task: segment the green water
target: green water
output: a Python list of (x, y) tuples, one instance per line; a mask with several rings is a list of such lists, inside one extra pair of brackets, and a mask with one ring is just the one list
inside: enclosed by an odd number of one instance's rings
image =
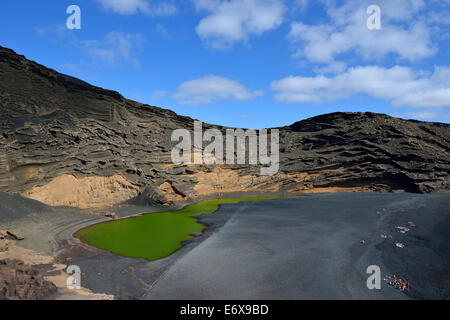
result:
[(277, 198), (279, 196), (269, 196), (265, 197), (255, 197), (220, 199), (208, 200), (195, 204), (190, 205), (181, 210), (147, 214), (141, 216), (98, 224), (78, 231), (75, 236), (90, 245), (122, 256), (136, 258), (144, 258), (148, 260), (157, 260), (168, 256), (181, 248), (182, 241), (192, 238), (191, 234), (201, 233), (205, 227), (197, 222), (193, 217), (198, 215), (211, 213), (217, 210), (220, 204), (228, 204), (233, 203), (259, 201)]

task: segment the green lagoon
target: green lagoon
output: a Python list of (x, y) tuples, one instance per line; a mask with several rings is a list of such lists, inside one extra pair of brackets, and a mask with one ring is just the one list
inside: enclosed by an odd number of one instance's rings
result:
[(192, 234), (196, 234), (200, 233), (204, 230), (205, 226), (199, 223), (194, 217), (203, 214), (211, 213), (217, 210), (220, 204), (231, 204), (243, 202), (252, 202), (279, 198), (279, 196), (267, 196), (265, 197), (258, 197), (236, 198), (205, 200), (199, 203), (190, 205), (180, 210), (145, 214), (145, 215), (102, 223), (88, 227), (77, 232), (75, 236), (90, 245), (122, 256), (134, 258), (143, 258), (149, 260), (157, 260), (166, 257), (170, 255), (182, 247), (182, 241), (193, 238)]

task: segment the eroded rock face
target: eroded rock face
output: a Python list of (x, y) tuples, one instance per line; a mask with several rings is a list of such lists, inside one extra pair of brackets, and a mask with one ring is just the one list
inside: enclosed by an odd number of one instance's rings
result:
[(0, 228), (0, 240), (24, 240), (25, 237), (21, 234), (17, 232), (9, 230), (1, 230)]
[(4, 238), (0, 237), (0, 253), (5, 252), (9, 250), (9, 241)]
[(36, 267), (25, 265), (22, 261), (6, 259), (4, 260), (0, 260), (0, 300), (39, 300), (44, 299), (50, 295), (56, 293), (57, 287), (52, 282), (45, 280)]
[[(314, 179), (313, 185), (317, 187), (339, 187), (369, 185), (382, 187), (386, 186), (388, 190), (395, 189), (403, 189), (407, 191), (427, 193), (436, 192), (448, 192), (450, 188), (450, 148), (450, 125), (439, 123), (431, 123), (399, 119), (382, 114), (364, 113), (333, 113), (298, 122), (286, 128), (283, 145), (284, 153), (283, 167), (293, 171), (302, 170), (312, 167), (321, 168), (325, 171)], [(318, 171), (314, 168), (311, 172)]]
[(139, 188), (129, 182), (120, 175), (116, 175), (109, 177), (97, 177), (91, 176), (78, 179), (71, 175), (63, 175), (55, 178), (47, 184), (43, 186), (36, 186), (22, 195), (25, 197), (36, 200), (51, 206), (69, 206), (81, 208), (100, 208), (115, 205), (136, 197), (139, 192)]
[[(170, 111), (127, 100), (117, 93), (92, 86), (80, 80), (61, 74), (30, 61), (10, 50), (0, 47), (0, 153), (0, 191), (24, 195), (52, 205), (70, 205), (92, 207), (124, 201), (136, 196), (139, 203), (166, 203), (208, 194), (251, 190), (292, 192), (322, 190), (373, 190), (382, 191), (403, 190), (413, 192), (448, 192), (450, 188), (450, 128), (448, 124), (410, 121), (372, 113), (336, 113), (319, 116), (280, 128), (280, 172), (272, 177), (259, 176), (259, 167), (227, 165), (221, 166), (174, 166), (171, 161), (171, 151), (174, 144), (169, 140), (174, 129), (193, 129), (193, 119), (180, 116)], [(55, 196), (57, 182), (72, 180), (66, 194)], [(107, 187), (105, 183), (98, 183), (98, 176), (105, 181), (119, 176), (121, 180), (118, 188)], [(223, 127), (204, 124), (204, 130), (214, 128), (224, 131)]]

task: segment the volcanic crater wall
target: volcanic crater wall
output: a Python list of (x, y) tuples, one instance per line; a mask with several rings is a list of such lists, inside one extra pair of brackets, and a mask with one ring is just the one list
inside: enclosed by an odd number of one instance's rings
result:
[[(193, 130), (193, 119), (177, 115), (171, 111), (143, 104), (123, 98), (119, 93), (92, 86), (80, 80), (56, 72), (29, 60), (8, 49), (0, 47), (0, 191), (25, 195), (50, 204), (55, 204), (47, 187), (59, 177), (66, 176), (71, 181), (89, 178), (90, 184), (84, 184), (88, 189), (68, 188), (89, 204), (104, 199), (103, 205), (115, 204), (114, 199), (126, 200), (138, 197), (136, 201), (163, 203), (204, 195), (234, 191), (256, 191), (275, 192), (366, 190), (376, 191), (445, 192), (450, 191), (450, 128), (448, 124), (423, 122), (393, 118), (383, 114), (365, 113), (336, 113), (319, 116), (280, 128), (280, 172), (274, 176), (260, 176), (258, 167), (232, 165), (214, 166), (173, 166), (170, 156), (173, 144), (169, 139), (173, 130), (183, 128)], [(99, 184), (91, 177), (115, 177), (112, 183), (101, 183), (104, 188), (103, 193), (93, 188)], [(56, 204), (77, 206), (77, 202), (70, 200)], [(204, 129), (215, 128), (225, 131), (223, 127), (204, 124)], [(47, 190), (46, 201), (38, 190)]]

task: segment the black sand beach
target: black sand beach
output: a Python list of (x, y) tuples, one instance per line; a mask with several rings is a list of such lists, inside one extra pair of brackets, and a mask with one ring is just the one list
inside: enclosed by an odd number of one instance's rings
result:
[[(2, 210), (10, 214), (3, 216), (2, 226), (24, 233), (27, 237), (16, 245), (57, 257), (61, 263), (79, 265), (82, 272), (82, 286), (98, 293), (112, 294), (117, 299), (450, 299), (450, 194), (333, 193), (311, 195), (223, 206), (215, 213), (197, 217), (207, 227), (203, 234), (185, 242), (183, 248), (167, 258), (151, 262), (141, 259), (124, 258), (86, 245), (73, 238), (73, 234), (82, 227), (111, 219), (81, 214), (75, 209), (45, 207), (36, 202), (3, 195)], [(411, 289), (407, 292), (401, 292), (382, 281), (381, 290), (369, 290), (366, 286), (368, 265), (378, 265), (381, 269), (381, 276), (393, 275), (410, 280)], [(110, 209), (122, 217), (147, 212), (162, 211), (155, 207), (122, 206)], [(409, 227), (409, 232), (402, 234), (396, 230), (397, 226)], [(403, 244), (404, 248), (395, 247), (398, 242)]]
[[(199, 217), (201, 221), (209, 226), (204, 235), (188, 242), (184, 248), (168, 258), (153, 262), (118, 257), (83, 245), (75, 245), (70, 252), (75, 258), (72, 263), (80, 265), (84, 273), (83, 284), (97, 292), (106, 292), (124, 299), (450, 299), (450, 208), (450, 195), (390, 194), (364, 193), (337, 193), (333, 194), (316, 194), (305, 197), (280, 199), (235, 205), (224, 205), (215, 213)], [(411, 291), (403, 293), (382, 281), (381, 290), (368, 290), (366, 284), (367, 277), (366, 270), (369, 265), (378, 265), (381, 269), (382, 277), (394, 274), (410, 281)], [(395, 226), (407, 226), (410, 221), (417, 225), (404, 235), (398, 232)], [(404, 243), (404, 248), (395, 247), (396, 242)], [(384, 239), (380, 237), (382, 233), (393, 237)]]
[[(237, 212), (234, 206), (225, 206), (215, 214), (201, 218), (206, 221), (214, 219), (224, 214), (232, 214), (231, 218), (224, 227), (171, 266), (145, 298), (150, 299), (401, 299), (450, 299), (450, 282), (449, 209), (450, 199), (448, 195), (384, 194), (348, 193), (315, 195), (293, 199), (280, 199), (247, 205)], [(410, 281), (411, 289), (406, 295), (382, 282), (382, 290), (368, 290), (366, 286), (366, 268), (370, 265), (379, 265), (383, 276), (395, 274)], [(409, 220), (417, 224), (406, 234), (398, 233), (394, 227), (406, 225)], [(381, 233), (392, 234), (392, 239), (379, 238)], [(406, 246), (400, 249), (394, 245), (399, 241)]]

